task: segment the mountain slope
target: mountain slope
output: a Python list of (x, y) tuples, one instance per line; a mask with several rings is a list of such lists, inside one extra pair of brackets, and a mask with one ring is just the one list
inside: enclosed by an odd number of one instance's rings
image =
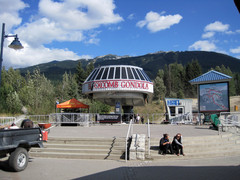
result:
[(20, 69), (21, 73), (24, 74), (28, 71), (32, 72), (37, 66), (45, 76), (51, 80), (61, 80), (62, 76), (65, 72), (69, 72), (74, 73), (76, 72), (76, 67), (80, 60), (84, 69), (88, 63), (92, 61), (94, 62), (95, 67), (106, 65), (132, 65), (142, 67), (149, 76), (150, 78), (154, 79), (159, 69), (163, 69), (165, 64), (170, 64), (176, 62), (180, 63), (184, 65), (193, 60), (198, 60), (204, 73), (213, 67), (224, 65), (225, 67), (229, 66), (232, 72), (240, 72), (240, 60), (236, 58), (227, 55), (214, 52), (197, 51), (193, 51), (175, 52), (171, 51), (169, 52), (160, 52), (148, 54), (142, 56), (130, 57), (126, 56), (122, 57), (113, 55), (109, 55), (93, 58), (95, 59), (87, 60), (82, 59), (77, 61), (68, 60), (64, 61), (54, 61), (47, 63)]

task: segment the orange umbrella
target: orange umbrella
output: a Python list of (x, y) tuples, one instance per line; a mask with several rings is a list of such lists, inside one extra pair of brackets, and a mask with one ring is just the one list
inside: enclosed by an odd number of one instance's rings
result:
[(82, 108), (87, 108), (85, 109), (89, 108), (89, 105), (84, 104), (74, 98), (72, 99), (67, 101), (60, 104), (57, 104), (57, 108), (67, 109), (67, 108), (71, 109)]

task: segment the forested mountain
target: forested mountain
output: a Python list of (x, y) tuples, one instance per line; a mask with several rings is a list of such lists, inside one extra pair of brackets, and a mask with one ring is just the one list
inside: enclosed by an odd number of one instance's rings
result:
[(197, 51), (193, 51), (173, 52), (174, 51), (167, 52), (159, 51), (161, 52), (152, 53), (141, 56), (130, 57), (128, 56), (120, 57), (122, 56), (109, 55), (98, 57), (88, 60), (83, 59), (76, 61), (71, 60), (59, 61), (54, 61), (47, 63), (20, 69), (22, 75), (24, 75), (28, 71), (32, 72), (38, 66), (42, 74), (43, 72), (47, 78), (51, 80), (61, 80), (64, 73), (67, 72), (76, 73), (76, 66), (80, 60), (84, 69), (89, 62), (93, 62), (95, 67), (106, 65), (132, 65), (142, 67), (147, 73), (151, 79), (154, 79), (159, 69), (163, 69), (165, 65), (168, 65), (172, 63), (176, 62), (180, 64), (185, 65), (193, 60), (198, 60), (198, 61), (202, 68), (202, 72), (205, 72), (209, 70), (214, 67), (223, 65), (230, 68), (232, 72), (240, 72), (240, 60), (236, 58), (224, 54), (213, 52)]
[(18, 70), (10, 68), (7, 71), (4, 67), (1, 72), (2, 78), (0, 89), (0, 113), (10, 113), (14, 114), (18, 113), (27, 112), (30, 114), (48, 114), (56, 111), (55, 106), (55, 101), (63, 102), (72, 98), (80, 99), (91, 107), (90, 112), (94, 113), (98, 112), (107, 113), (112, 109), (107, 105), (100, 102), (89, 99), (82, 92), (82, 85), (87, 77), (92, 71), (97, 66), (117, 64), (141, 66), (148, 74), (152, 80), (154, 85), (154, 89), (153, 100), (158, 103), (164, 100), (164, 97), (179, 98), (193, 98), (197, 96), (197, 86), (192, 86), (188, 81), (211, 69), (218, 71), (233, 77), (229, 83), (229, 92), (230, 96), (240, 95), (240, 60), (220, 53), (195, 51), (187, 52), (160, 52), (134, 57), (121, 57), (113, 55), (100, 56), (90, 60), (82, 60), (74, 61), (70, 60), (62, 61), (54, 61), (47, 63)]

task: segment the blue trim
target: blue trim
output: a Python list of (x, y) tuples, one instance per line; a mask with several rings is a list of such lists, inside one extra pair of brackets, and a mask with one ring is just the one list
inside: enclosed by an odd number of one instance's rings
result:
[(216, 71), (214, 70), (212, 70), (208, 72), (190, 81), (189, 82), (193, 84), (207, 83), (216, 82), (229, 81), (232, 77)]

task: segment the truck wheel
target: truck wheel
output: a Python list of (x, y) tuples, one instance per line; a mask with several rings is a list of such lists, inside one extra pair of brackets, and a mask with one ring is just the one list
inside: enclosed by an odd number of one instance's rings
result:
[(26, 149), (19, 147), (21, 148), (17, 148), (14, 152), (11, 153), (9, 160), (9, 165), (13, 170), (17, 172), (22, 171), (27, 167), (29, 158), (28, 155), (28, 153)]

